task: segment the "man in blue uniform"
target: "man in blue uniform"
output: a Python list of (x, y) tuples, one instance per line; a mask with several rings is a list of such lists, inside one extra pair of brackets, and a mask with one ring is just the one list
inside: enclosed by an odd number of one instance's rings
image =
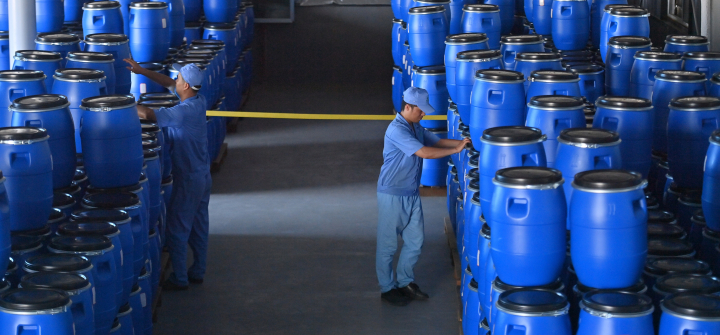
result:
[[(469, 141), (466, 139), (462, 141), (439, 138), (419, 125), (420, 120), (428, 113), (435, 111), (430, 105), (428, 92), (420, 88), (410, 87), (404, 93), (401, 111), (391, 123), (385, 133), (383, 156), (384, 161), (379, 177), (377, 191), (379, 213), (377, 233), (376, 270), (381, 290), (381, 299), (394, 305), (405, 306), (413, 299), (424, 300), (429, 298), (414, 281), (413, 269), (419, 257), (424, 238), (424, 221), (419, 191), (419, 184), (422, 167), (422, 159), (435, 159), (445, 157), (461, 151)], [(395, 280), (392, 265), (394, 255), (397, 250), (397, 238), (399, 234), (404, 241), (397, 266), (397, 279)]]
[[(205, 275), (209, 228), (208, 207), (212, 181), (210, 176), (206, 119), (206, 102), (204, 97), (198, 93), (203, 81), (203, 71), (194, 64), (182, 66), (176, 64), (172, 67), (179, 72), (176, 80), (162, 74), (142, 68), (133, 59), (126, 59), (132, 72), (143, 75), (174, 92), (182, 101), (173, 107), (154, 110), (138, 105), (139, 117), (155, 121), (161, 127), (167, 127), (173, 144), (173, 149), (171, 155), (173, 167), (173, 191), (170, 202), (167, 207), (167, 242), (174, 273), (163, 285), (164, 290), (187, 290), (189, 283), (201, 284)], [(186, 260), (188, 243), (193, 250), (193, 266), (187, 269)]]

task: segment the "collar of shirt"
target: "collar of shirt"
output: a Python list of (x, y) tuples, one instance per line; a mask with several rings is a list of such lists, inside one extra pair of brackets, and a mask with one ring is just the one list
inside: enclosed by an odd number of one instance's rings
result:
[(417, 128), (421, 127), (418, 123), (413, 123), (411, 127), (410, 123), (399, 113), (397, 113), (396, 116), (396, 120), (399, 120), (400, 124), (406, 126), (409, 130), (413, 131), (413, 135), (417, 137), (418, 131), (422, 130)]

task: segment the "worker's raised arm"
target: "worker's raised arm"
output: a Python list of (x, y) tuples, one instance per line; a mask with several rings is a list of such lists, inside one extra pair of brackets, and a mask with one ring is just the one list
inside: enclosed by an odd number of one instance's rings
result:
[(127, 58), (123, 60), (130, 65), (126, 68), (134, 73), (143, 75), (147, 77), (157, 84), (161, 85), (166, 88), (171, 89), (175, 87), (175, 80), (163, 74), (143, 68), (137, 62), (130, 58)]
[(440, 143), (439, 141), (435, 147), (424, 146), (415, 153), (419, 157), (426, 159), (435, 159), (445, 157), (463, 150), (466, 144), (470, 142), (468, 139), (465, 139), (461, 141), (453, 140), (448, 140), (456, 142), (454, 147), (437, 147)]

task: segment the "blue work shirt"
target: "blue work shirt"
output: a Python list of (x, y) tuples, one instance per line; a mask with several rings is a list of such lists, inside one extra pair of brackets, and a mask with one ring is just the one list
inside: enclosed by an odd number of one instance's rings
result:
[(416, 123), (410, 125), (402, 115), (398, 113), (387, 129), (384, 138), (383, 161), (378, 181), (377, 192), (401, 196), (411, 196), (418, 193), (422, 167), (422, 159), (414, 154), (424, 146), (433, 146), (441, 139)]
[(172, 141), (173, 148), (171, 153), (173, 168), (173, 173), (176, 177), (189, 175), (197, 173), (201, 174), (209, 172), (209, 163), (206, 112), (206, 101), (203, 95), (197, 94), (196, 96), (188, 98), (173, 107), (161, 108), (155, 111), (157, 122), (160, 127), (167, 127)]

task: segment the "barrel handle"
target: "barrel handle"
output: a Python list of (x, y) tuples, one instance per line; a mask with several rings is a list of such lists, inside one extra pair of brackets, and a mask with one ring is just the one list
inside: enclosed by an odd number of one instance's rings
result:
[(515, 51), (507, 50), (506, 49), (504, 56), (503, 55), (505, 62), (511, 61), (514, 61), (516, 53)]
[(613, 66), (617, 66), (621, 63), (622, 57), (623, 56), (619, 53), (610, 51), (610, 59), (607, 61)]
[(40, 327), (36, 325), (19, 325), (17, 330), (17, 334), (40, 335)]
[(635, 217), (639, 219), (647, 215), (647, 207), (645, 197), (643, 192), (640, 197), (634, 200), (633, 201), (633, 210)]
[(481, 21), (481, 27), (486, 28), (491, 28), (493, 24), (493, 19), (491, 18), (482, 18)]
[(522, 166), (540, 166), (539, 157), (540, 156), (536, 153), (530, 153), (532, 154), (528, 154), (522, 155)]
[(663, 70), (662, 68), (658, 68), (650, 67), (648, 70), (647, 78), (650, 82), (654, 82), (655, 80), (655, 76), (658, 71)]
[(500, 105), (504, 100), (504, 92), (501, 90), (488, 90), (488, 96), (487, 101), (491, 104), (496, 105)]
[(84, 320), (88, 315), (85, 314), (85, 306), (84, 302), (80, 299), (78, 299), (78, 302), (71, 305), (70, 310), (73, 316), (73, 320)]
[(29, 167), (31, 163), (31, 158), (29, 152), (10, 152), (10, 166), (14, 169), (18, 170), (25, 169)]
[(525, 335), (526, 333), (526, 327), (523, 325), (508, 325), (506, 329), (506, 335)]
[(524, 198), (509, 198), (507, 204), (506, 211), (509, 218), (519, 219), (527, 217), (528, 213), (528, 200)]
[(561, 6), (561, 10), (560, 15), (563, 16), (568, 16), (572, 15), (572, 7), (570, 6)]
[(100, 26), (104, 25), (105, 21), (104, 19), (105, 19), (104, 15), (93, 15), (92, 18), (92, 24), (95, 26)]
[(584, 86), (586, 89), (591, 88), (595, 88), (597, 85), (597, 81), (593, 79), (587, 79), (583, 81)]
[(555, 95), (568, 96), (569, 94), (567, 90), (554, 90), (553, 93), (553, 95)]
[(14, 101), (15, 99), (23, 97), (27, 95), (25, 91), (25, 89), (12, 89), (8, 90), (9, 97), (9, 101)]
[(618, 22), (613, 20), (611, 20), (608, 28), (608, 32), (615, 32), (617, 30), (618, 26)]
[(598, 156), (594, 157), (594, 170), (605, 169), (617, 168), (616, 164), (613, 160), (612, 156), (608, 155), (604, 155), (602, 156)]

